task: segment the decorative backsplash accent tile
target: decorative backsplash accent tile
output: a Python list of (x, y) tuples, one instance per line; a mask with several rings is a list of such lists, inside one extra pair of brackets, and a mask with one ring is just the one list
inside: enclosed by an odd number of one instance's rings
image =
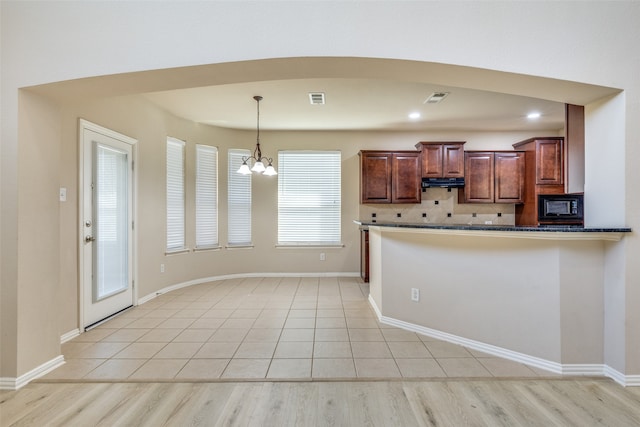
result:
[(437, 224), (488, 224), (515, 225), (515, 208), (513, 204), (458, 204), (458, 191), (464, 191), (460, 189), (454, 189), (450, 192), (443, 188), (428, 188), (422, 195), (422, 204), (372, 204), (360, 205), (360, 218), (376, 218), (378, 222), (428, 223)]

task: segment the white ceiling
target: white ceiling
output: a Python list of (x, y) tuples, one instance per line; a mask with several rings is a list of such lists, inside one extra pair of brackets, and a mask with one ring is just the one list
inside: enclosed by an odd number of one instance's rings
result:
[[(236, 129), (256, 129), (256, 103), (252, 97), (259, 94), (264, 98), (260, 104), (260, 128), (267, 130), (380, 130), (403, 131), (451, 130), (482, 131), (519, 131), (560, 130), (564, 124), (564, 103), (494, 92), (422, 83), (383, 79), (316, 78), (262, 81), (228, 84), (146, 93), (145, 97), (175, 115), (195, 122)], [(310, 105), (309, 92), (324, 92), (326, 99), (326, 105)], [(434, 92), (449, 92), (448, 96), (438, 104), (425, 104), (425, 100)], [(534, 111), (542, 113), (538, 120), (527, 119), (527, 114)], [(421, 119), (412, 120), (407, 117), (412, 111), (421, 113)]]

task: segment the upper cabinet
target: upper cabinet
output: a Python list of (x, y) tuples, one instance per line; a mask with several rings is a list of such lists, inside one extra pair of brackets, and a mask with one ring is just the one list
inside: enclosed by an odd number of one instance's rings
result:
[(514, 149), (526, 151), (526, 178), (525, 197), (522, 205), (516, 206), (515, 215), (515, 225), (538, 226), (538, 194), (561, 194), (565, 192), (564, 177), (564, 137), (539, 137), (529, 139), (513, 144)]
[(464, 151), (463, 144), (466, 142), (428, 142), (424, 141), (416, 144), (416, 148), (421, 151), (422, 163), (422, 171), (421, 176), (424, 178), (455, 178), (464, 177)]
[(459, 203), (522, 203), (524, 199), (525, 181), (525, 152), (508, 152), (490, 151), (482, 152), (469, 151), (465, 153), (465, 188), (459, 191)]
[(421, 168), (421, 160), (420, 153), (414, 152), (392, 152), (392, 203), (421, 203), (421, 178), (420, 174)]
[(392, 156), (390, 152), (366, 151), (360, 151), (360, 181), (361, 203), (391, 203)]
[(564, 185), (564, 138), (560, 137), (545, 137), (543, 138), (533, 138), (513, 144), (514, 149), (527, 151), (532, 153), (535, 166), (535, 185)]
[(550, 140), (536, 140), (536, 184), (541, 185), (561, 185), (564, 183), (563, 164), (563, 139), (552, 139)]
[(361, 203), (401, 203), (412, 204), (421, 202), (421, 153), (416, 151), (360, 151), (360, 168), (361, 172), (360, 179)]
[(495, 152), (495, 203), (521, 203), (524, 201), (525, 181), (525, 152)]
[(459, 190), (459, 196), (464, 196), (462, 202), (465, 203), (494, 203), (494, 152), (466, 152), (465, 157), (465, 186), (463, 190)]

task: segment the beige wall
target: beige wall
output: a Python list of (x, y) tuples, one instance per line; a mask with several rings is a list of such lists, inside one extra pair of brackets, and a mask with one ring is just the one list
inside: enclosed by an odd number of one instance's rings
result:
[[(408, 229), (372, 228), (371, 251), (381, 264), (376, 270), (372, 294), (384, 316), (455, 336), (565, 365), (604, 363), (603, 318), (603, 293), (604, 245), (603, 241), (571, 241), (442, 234), (435, 232)], [(416, 302), (410, 300), (412, 287), (420, 290), (420, 300)]]
[[(640, 171), (635, 164), (640, 155), (640, 79), (640, 54), (634, 42), (640, 38), (639, 2), (483, 2), (471, 3), (443, 2), (377, 2), (365, 5), (359, 2), (256, 2), (250, 8), (240, 2), (160, 2), (153, 5), (155, 19), (150, 19), (148, 2), (52, 2), (0, 2), (2, 143), (1, 176), (1, 328), (0, 377), (14, 378), (48, 360), (58, 348), (55, 331), (31, 326), (51, 324), (49, 293), (74, 287), (62, 279), (69, 276), (71, 253), (53, 254), (59, 249), (67, 251), (66, 238), (50, 228), (28, 227), (20, 217), (22, 210), (41, 202), (43, 224), (58, 223), (67, 227), (62, 210), (58, 210), (57, 188), (69, 173), (61, 164), (36, 170), (28, 156), (67, 146), (67, 138), (56, 141), (27, 136), (29, 127), (41, 127), (38, 113), (19, 105), (18, 89), (41, 84), (122, 73), (269, 58), (301, 58), (294, 66), (266, 72), (271, 62), (248, 68), (242, 76), (224, 73), (228, 66), (195, 75), (194, 82), (215, 79), (222, 82), (244, 77), (259, 80), (312, 76), (402, 78), (514, 93), (601, 108), (594, 99), (581, 99), (581, 83), (620, 88), (625, 96), (605, 101), (605, 107), (613, 110), (611, 121), (587, 115), (585, 187), (596, 199), (603, 196), (613, 217), (636, 229), (640, 224), (640, 194), (631, 186), (599, 186), (602, 179), (624, 167), (624, 182), (640, 182)], [(640, 264), (634, 261), (640, 253), (640, 239), (633, 233), (623, 243), (607, 246), (605, 291), (610, 296), (604, 321), (617, 335), (604, 361), (626, 375), (640, 375), (640, 311), (632, 309), (640, 305)], [(167, 78), (168, 74), (162, 71), (151, 78), (137, 79), (125, 75), (113, 77), (101, 90), (107, 93), (135, 93), (188, 84)], [(391, 60), (377, 67), (329, 68), (305, 67), (308, 57), (383, 58)], [(64, 85), (64, 96), (82, 97), (96, 88), (87, 79)], [(26, 271), (40, 247), (49, 249), (40, 271)], [(127, 134), (127, 125), (99, 122), (100, 117), (85, 117)], [(429, 74), (420, 68), (425, 64), (455, 64), (461, 68), (432, 67)], [(600, 161), (601, 144), (611, 148), (605, 153), (606, 167)], [(46, 107), (44, 115), (48, 124), (55, 107)], [(30, 131), (35, 135), (51, 134), (43, 128)], [(50, 181), (57, 168), (61, 178), (55, 184)], [(155, 257), (146, 268), (155, 269), (159, 259)], [(26, 196), (39, 196), (40, 202), (24, 200)], [(65, 150), (61, 156), (67, 162), (71, 154)], [(303, 16), (323, 16), (311, 22)], [(161, 183), (146, 182), (149, 189)], [(166, 126), (177, 131), (180, 124)], [(471, 75), (466, 67), (477, 68)], [(65, 323), (73, 320), (65, 313)], [(58, 256), (63, 264), (56, 268)], [(124, 123), (135, 119), (122, 117)]]
[[(17, 291), (17, 341), (18, 353), (17, 368), (21, 373), (60, 355), (60, 345), (58, 319), (60, 296), (58, 290), (59, 260), (57, 243), (59, 239), (58, 180), (61, 166), (59, 160), (60, 153), (59, 146), (61, 125), (55, 105), (27, 92), (22, 92), (20, 98), (20, 138), (26, 142), (20, 145), (18, 156), (18, 174), (17, 183), (19, 187), (18, 204), (17, 245), (14, 249), (17, 253), (17, 274), (21, 284)], [(21, 236), (28, 236), (30, 240), (24, 240)]]

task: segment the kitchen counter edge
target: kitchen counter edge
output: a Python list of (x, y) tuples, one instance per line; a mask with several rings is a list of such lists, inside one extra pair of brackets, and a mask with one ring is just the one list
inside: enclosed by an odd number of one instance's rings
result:
[(530, 226), (467, 224), (443, 224), (384, 222), (377, 222), (354, 220), (354, 223), (359, 225), (361, 229), (368, 229), (368, 227), (381, 227), (403, 231), (408, 231), (472, 235), (539, 238), (566, 238), (570, 239), (579, 238), (602, 240), (620, 240), (624, 234), (632, 232), (630, 227), (590, 227), (568, 226), (546, 226), (536, 227)]

